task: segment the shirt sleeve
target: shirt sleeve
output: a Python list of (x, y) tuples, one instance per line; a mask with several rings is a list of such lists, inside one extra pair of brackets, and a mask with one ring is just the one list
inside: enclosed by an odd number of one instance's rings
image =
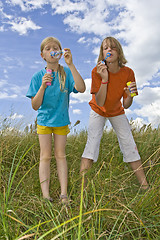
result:
[(38, 78), (36, 74), (34, 75), (32, 76), (34, 77), (32, 77), (30, 85), (26, 95), (26, 97), (30, 98), (34, 97), (37, 93), (40, 87), (39, 79)]
[(97, 93), (99, 90), (101, 83), (101, 79), (102, 81), (101, 77), (97, 72), (97, 68), (95, 67), (92, 71), (92, 78), (91, 89), (90, 93), (93, 94)]
[(131, 68), (129, 74), (128, 78), (128, 82), (131, 81), (132, 82), (136, 82), (134, 73), (132, 69)]

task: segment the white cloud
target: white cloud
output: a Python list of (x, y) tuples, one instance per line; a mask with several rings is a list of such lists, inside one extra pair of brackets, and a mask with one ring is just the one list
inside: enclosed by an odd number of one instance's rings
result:
[(24, 96), (23, 92), (25, 91), (26, 93), (27, 89), (27, 86), (25, 86), (21, 85), (21, 86), (14, 84), (9, 83), (8, 80), (5, 80), (1, 79), (0, 82), (0, 99), (14, 99), (22, 97), (24, 97)]
[(35, 9), (40, 8), (44, 5), (49, 3), (51, 1), (43, 0), (27, 0), (29, 1), (21, 0), (6, 0), (6, 2), (14, 6), (18, 6), (20, 7), (22, 11), (29, 11)]
[(4, 32), (5, 30), (4, 24), (3, 26), (0, 26), (0, 32)]
[(138, 105), (139, 107), (135, 109), (134, 108), (134, 113), (138, 116), (142, 118), (146, 118), (148, 119), (148, 123), (152, 123), (153, 126), (157, 127), (160, 123), (160, 87), (150, 88), (152, 87), (145, 87), (143, 90), (139, 91), (139, 95), (134, 98), (134, 100)]
[(132, 127), (137, 129), (138, 130), (145, 125), (148, 125), (148, 121), (147, 123), (143, 118), (138, 117), (134, 120), (132, 120)]
[(0, 92), (0, 99), (14, 99), (18, 97), (18, 95), (14, 94), (9, 95), (7, 92)]
[(81, 93), (76, 93), (78, 94), (71, 93), (71, 97), (77, 100), (81, 103), (85, 102), (89, 102), (91, 99), (90, 89), (91, 87), (91, 79), (85, 79), (86, 89), (86, 90), (83, 94)]
[(12, 4), (13, 6), (18, 5), (21, 7), (22, 11), (26, 9), (25, 8), (24, 1), (22, 0), (8, 0), (5, 2)]
[(7, 118), (9, 118), (9, 119), (13, 120), (18, 119), (22, 119), (24, 116), (20, 114), (15, 113)]
[(92, 44), (100, 44), (101, 41), (100, 38), (95, 37), (93, 38), (87, 38), (83, 36), (84, 37), (79, 38), (78, 43), (81, 43), (89, 45), (88, 46)]
[(129, 108), (124, 110), (126, 111), (125, 112), (127, 116), (133, 114), (133, 111)]
[(7, 83), (7, 81), (5, 80), (0, 80), (0, 88), (1, 90), (3, 86), (4, 87)]
[[(84, 16), (77, 14), (77, 12), (70, 14), (67, 15), (64, 20), (64, 24), (70, 25), (69, 26), (71, 31), (76, 32), (80, 34), (87, 33), (94, 33), (95, 35), (99, 35), (103, 36), (106, 33), (110, 35), (111, 29), (110, 25), (106, 22), (105, 21), (108, 14), (105, 12), (99, 12), (95, 9), (97, 8), (92, 8), (91, 12), (90, 9), (84, 11)], [(104, 10), (105, 9), (101, 10), (104, 11)]]
[(11, 20), (12, 19), (12, 15), (7, 14), (3, 11), (3, 7), (1, 5), (0, 13), (0, 17), (1, 15), (2, 19), (7, 19)]
[(158, 101), (155, 103), (146, 105), (145, 107), (145, 105), (143, 106), (139, 109), (135, 109), (134, 112), (139, 116), (143, 118), (147, 118), (149, 123), (151, 123), (154, 127), (158, 127), (156, 126), (160, 125), (160, 105)]
[(28, 21), (26, 18), (22, 17), (18, 17), (18, 18), (13, 20), (7, 23), (11, 25), (11, 29), (14, 31), (18, 32), (21, 35), (26, 35), (29, 29), (30, 30), (34, 30), (41, 29), (41, 27), (36, 25), (33, 21), (29, 19)]
[(77, 100), (72, 100), (71, 98), (70, 103), (70, 105), (75, 104), (79, 103), (78, 102)]
[(80, 1), (76, 2), (75, 0), (75, 2), (67, 0), (61, 0), (57, 1), (53, 0), (50, 0), (51, 5), (54, 10), (55, 8), (55, 14), (65, 14), (69, 12), (69, 13), (77, 11), (75, 12), (82, 12), (86, 10), (88, 3), (87, 5), (87, 1)]
[(159, 102), (159, 106), (160, 104), (160, 87), (156, 87), (152, 88), (150, 87), (146, 87), (141, 90), (138, 90), (139, 94), (139, 95), (134, 98), (134, 101), (140, 105), (145, 105), (152, 104), (156, 102)]
[(73, 114), (77, 114), (79, 115), (83, 112), (79, 109), (73, 109)]
[[(26, 35), (29, 30), (36, 30), (41, 29), (41, 27), (37, 25), (30, 19), (28, 19), (24, 17), (15, 17), (15, 15), (10, 15), (5, 13), (3, 8), (1, 6), (0, 12), (0, 16), (2, 20), (1, 19), (2, 26), (0, 26), (0, 31), (3, 32), (8, 30), (7, 25), (11, 25), (11, 30), (14, 31), (18, 32), (21, 35)], [(14, 6), (17, 5), (19, 5), (22, 9), (23, 10), (27, 9), (24, 7), (25, 5), (22, 0), (17, 0), (11, 1), (7, 0), (6, 2)], [(30, 8), (27, 10), (31, 10)]]

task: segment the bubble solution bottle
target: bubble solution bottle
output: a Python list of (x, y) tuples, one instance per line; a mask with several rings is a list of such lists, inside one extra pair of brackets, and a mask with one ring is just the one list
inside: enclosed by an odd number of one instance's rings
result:
[(137, 95), (136, 93), (132, 93), (131, 88), (130, 90), (130, 86), (131, 82), (127, 82), (127, 85), (131, 94), (131, 97), (133, 97)]
[[(52, 70), (50, 69), (48, 69), (46, 70), (47, 74), (53, 75), (52, 74)], [(51, 82), (47, 82), (46, 84), (47, 86), (51, 86)]]

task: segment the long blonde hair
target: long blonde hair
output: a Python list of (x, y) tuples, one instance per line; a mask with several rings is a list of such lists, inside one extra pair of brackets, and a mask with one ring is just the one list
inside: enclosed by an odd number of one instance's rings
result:
[[(60, 86), (60, 90), (63, 91), (65, 90), (66, 72), (65, 74), (64, 67), (62, 65), (58, 64), (58, 71), (57, 69), (59, 80)], [(46, 45), (47, 44), (51, 41), (54, 41), (59, 47), (61, 51), (62, 49), (61, 44), (57, 38), (53, 37), (49, 37), (45, 38), (41, 43), (40, 49), (42, 54), (44, 48)]]
[(100, 51), (98, 59), (98, 62), (103, 60), (103, 43), (107, 41), (109, 41), (111, 47), (114, 46), (116, 46), (116, 49), (118, 53), (118, 63), (120, 67), (123, 67), (127, 62), (127, 61), (124, 55), (122, 47), (119, 41), (113, 37), (106, 37), (102, 42), (100, 47)]

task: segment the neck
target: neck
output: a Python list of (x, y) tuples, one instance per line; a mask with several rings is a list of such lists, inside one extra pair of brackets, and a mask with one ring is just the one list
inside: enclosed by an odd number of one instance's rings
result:
[(58, 69), (58, 63), (47, 63), (47, 65), (46, 69), (50, 69), (54, 72), (55, 70), (55, 73)]
[(108, 62), (107, 64), (109, 72), (113, 73), (117, 73), (120, 69), (120, 65), (119, 67), (118, 62), (112, 62), (114, 63), (110, 62), (112, 63)]

